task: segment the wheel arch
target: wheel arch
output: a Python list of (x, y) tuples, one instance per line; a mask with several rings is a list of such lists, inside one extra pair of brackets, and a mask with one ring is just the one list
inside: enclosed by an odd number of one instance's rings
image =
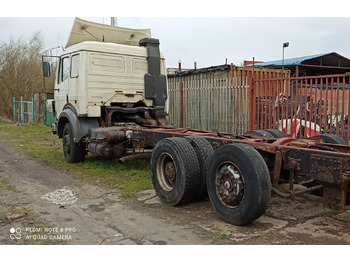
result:
[(70, 123), (72, 130), (74, 138), (75, 143), (79, 143), (85, 136), (90, 136), (92, 128), (96, 128), (100, 126), (99, 125), (98, 118), (79, 117), (76, 112), (75, 108), (71, 105), (67, 104), (64, 108), (59, 117), (58, 122), (58, 129), (57, 131), (59, 138), (63, 138), (63, 130), (66, 123)]

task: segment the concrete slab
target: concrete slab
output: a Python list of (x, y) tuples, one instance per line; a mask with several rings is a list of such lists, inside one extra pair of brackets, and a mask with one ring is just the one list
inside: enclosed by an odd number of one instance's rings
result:
[(155, 190), (153, 189), (148, 189), (150, 190), (145, 190), (137, 193), (136, 196), (138, 201), (143, 201), (153, 198), (157, 196)]
[(147, 204), (165, 204), (163, 203), (162, 203), (158, 196), (156, 196), (152, 198), (145, 201), (144, 203)]

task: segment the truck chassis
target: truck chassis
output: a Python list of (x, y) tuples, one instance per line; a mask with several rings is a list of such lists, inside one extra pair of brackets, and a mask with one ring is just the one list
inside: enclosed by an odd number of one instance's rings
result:
[[(208, 194), (211, 202), (218, 213), (226, 221), (235, 225), (245, 225), (257, 219), (266, 211), (272, 191), (283, 197), (292, 197), (303, 193), (323, 190), (323, 207), (341, 211), (345, 210), (349, 188), (350, 172), (350, 147), (339, 138), (334, 135), (321, 135), (306, 139), (296, 139), (287, 137), (277, 130), (269, 130), (251, 131), (244, 135), (205, 131), (186, 128), (177, 128), (170, 126), (148, 125), (141, 126), (134, 123), (120, 123), (114, 126), (92, 129), (91, 136), (84, 138), (82, 143), (88, 151), (104, 156), (117, 157), (121, 163), (134, 159), (151, 158), (151, 172), (152, 180), (156, 193), (164, 203), (174, 206), (184, 204), (190, 201), (202, 199)], [(70, 150), (68, 145), (71, 140), (63, 137), (63, 144)]]

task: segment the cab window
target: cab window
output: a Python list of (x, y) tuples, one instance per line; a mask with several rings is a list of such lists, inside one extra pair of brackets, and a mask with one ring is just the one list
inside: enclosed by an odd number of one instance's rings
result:
[(71, 59), (71, 70), (70, 77), (73, 78), (77, 78), (79, 75), (79, 61), (80, 57), (79, 54), (75, 54), (77, 55), (73, 55)]
[(69, 57), (65, 57), (61, 59), (60, 64), (59, 74), (58, 83), (59, 84), (64, 81), (69, 77), (70, 67)]

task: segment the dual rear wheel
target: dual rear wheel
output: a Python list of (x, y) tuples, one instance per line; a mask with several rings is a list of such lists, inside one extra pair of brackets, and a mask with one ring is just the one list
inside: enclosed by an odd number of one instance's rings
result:
[(213, 153), (213, 149), (209, 142), (200, 137), (186, 137), (182, 138), (168, 138), (158, 142), (152, 153), (151, 162), (151, 167), (152, 181), (155, 189), (160, 199), (170, 205), (174, 206), (183, 204), (193, 200), (199, 200), (204, 198), (207, 194), (205, 178), (209, 159)]
[(270, 178), (268, 169), (261, 155), (252, 147), (246, 144), (242, 143), (231, 144), (222, 146), (214, 152), (212, 147), (206, 139), (199, 137), (185, 137), (183, 138), (168, 138), (159, 142), (154, 149), (151, 160), (151, 167), (152, 181), (157, 194), (163, 202), (173, 206), (184, 204), (190, 201), (201, 199), (208, 194), (211, 202), (215, 209), (224, 220), (235, 225), (244, 225), (258, 218), (265, 212), (270, 198), (271, 190)]
[(246, 132), (244, 135), (258, 136), (272, 138), (281, 138), (286, 137), (288, 136), (281, 131), (277, 129), (266, 129), (264, 130), (254, 130)]

